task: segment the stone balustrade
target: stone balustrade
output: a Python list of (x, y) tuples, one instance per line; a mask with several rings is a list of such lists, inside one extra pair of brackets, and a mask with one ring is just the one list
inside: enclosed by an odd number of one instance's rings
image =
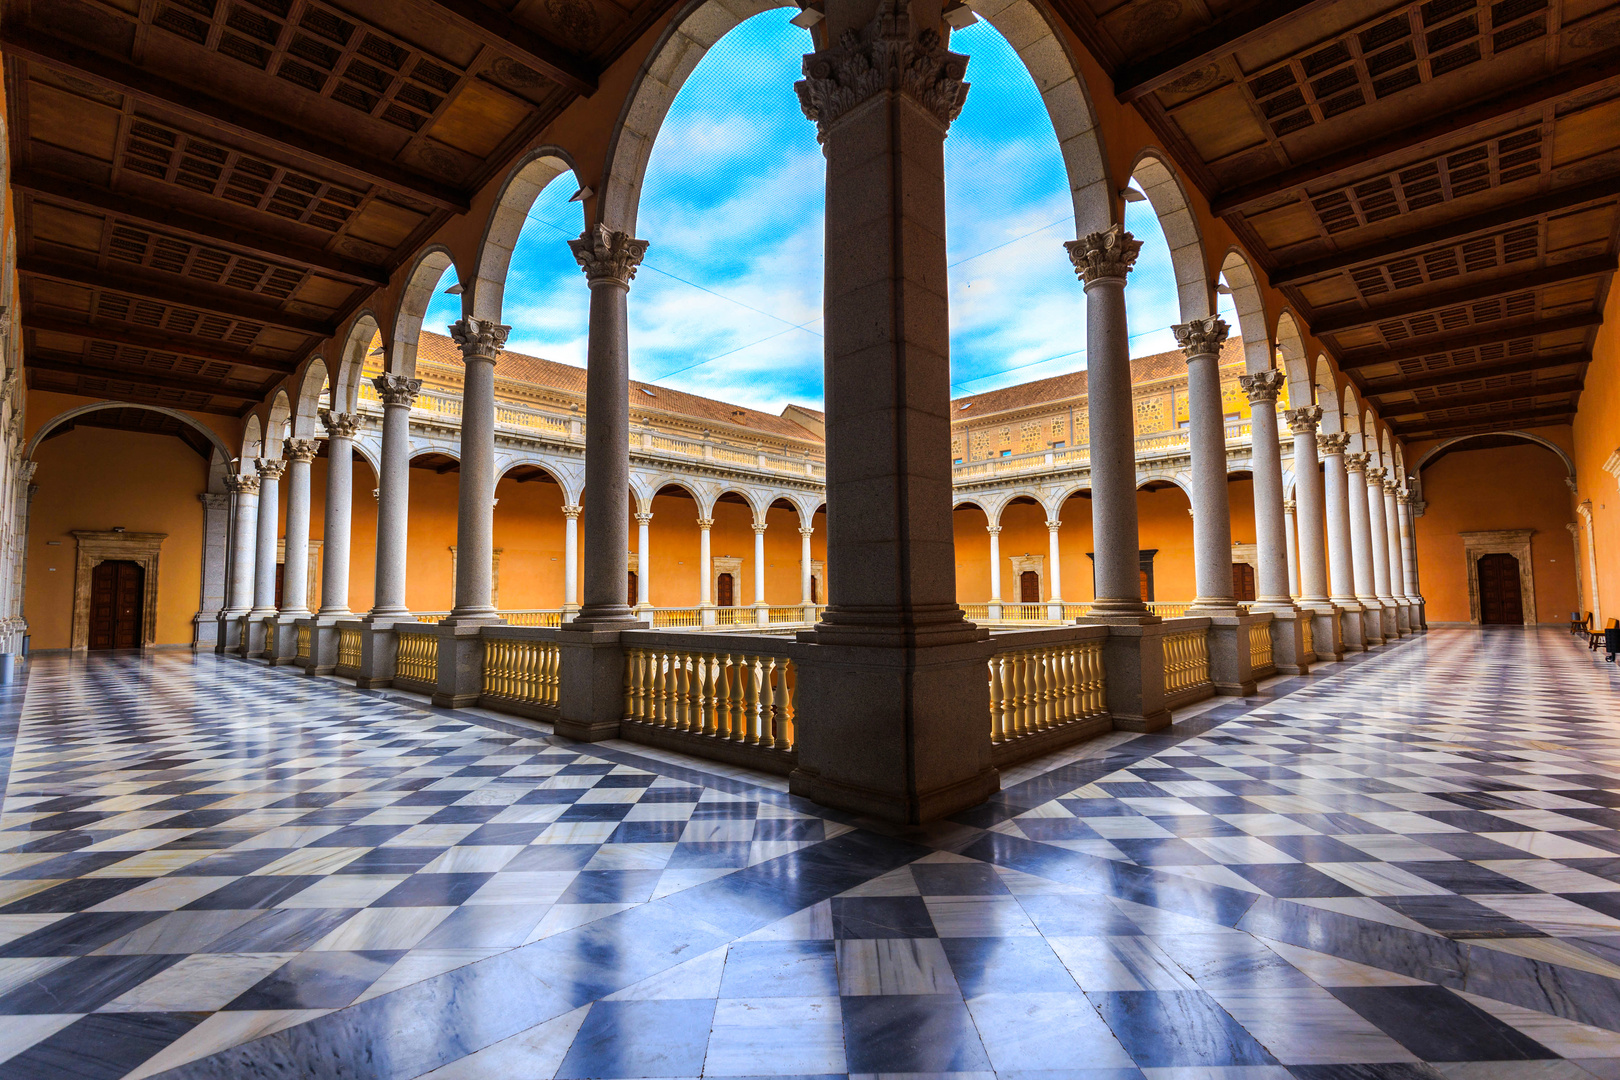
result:
[(1111, 728), (1106, 699), (1106, 678), (1103, 651), (1109, 628), (1101, 624), (999, 634), (992, 639), (995, 650), (989, 661), (991, 759), (999, 768), (1099, 734)]
[(1214, 695), (1215, 689), (1211, 676), (1208, 636), (1211, 623), (1207, 618), (1179, 618), (1168, 621), (1167, 630), (1163, 637), (1165, 702), (1167, 708), (1181, 707)]

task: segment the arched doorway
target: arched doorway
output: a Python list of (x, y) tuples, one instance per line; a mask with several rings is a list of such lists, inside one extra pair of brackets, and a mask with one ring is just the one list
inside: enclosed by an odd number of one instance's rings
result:
[(1524, 616), (1519, 561), (1515, 556), (1505, 553), (1494, 553), (1481, 556), (1477, 562), (1477, 574), (1480, 609), (1480, 621), (1482, 625), (1524, 625)]
[(91, 575), (88, 648), (92, 650), (123, 649), (137, 648), (142, 644), (145, 574), (141, 564), (128, 560), (108, 560), (95, 565)]

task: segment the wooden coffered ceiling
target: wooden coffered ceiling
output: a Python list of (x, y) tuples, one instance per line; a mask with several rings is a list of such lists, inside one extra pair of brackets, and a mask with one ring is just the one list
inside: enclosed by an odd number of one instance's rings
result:
[(1214, 0), (1063, 0), (1078, 31), (1113, 72), (1118, 97), (1136, 104), (1195, 183), (1397, 433), (1418, 438), (1571, 419), (1615, 264), (1620, 188), (1620, 2), (1610, 0), (1436, 0), (1402, 4), (1379, 0), (1270, 0), (1238, 5)]
[(521, 0), (515, 5), (455, 0), (0, 0), (0, 49), (5, 55), (18, 226), (19, 307), (31, 386), (209, 412), (242, 414), (344, 322), (415, 248), (470, 201), (533, 135), (579, 95), (593, 92), (599, 75), (673, 0)]

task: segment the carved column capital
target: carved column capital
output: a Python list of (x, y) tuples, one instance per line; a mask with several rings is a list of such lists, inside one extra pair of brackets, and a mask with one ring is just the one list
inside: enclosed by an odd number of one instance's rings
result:
[(1002, 531), (1002, 526), (998, 525), (987, 525), (986, 532), (992, 535), (999, 535)]
[(712, 528), (715, 520), (711, 517), (701, 517), (696, 520), (698, 525), (701, 530), (707, 530)]
[(257, 458), (254, 463), (260, 478), (279, 479), (285, 472), (288, 463), (282, 459)]
[(1323, 412), (1322, 407), (1313, 405), (1285, 411), (1283, 415), (1289, 426), (1291, 432), (1297, 435), (1308, 435), (1314, 432), (1321, 419)]
[(766, 531), (767, 527), (766, 523), (754, 522), (752, 525), (753, 531), (757, 534), (762, 534)]
[(468, 317), (449, 325), (451, 337), (461, 349), (464, 359), (484, 359), (493, 362), (504, 347), (512, 327), (488, 320)]
[[(1346, 470), (1350, 472), (1364, 472), (1367, 468), (1370, 458), (1370, 454), (1366, 452), (1354, 452), (1344, 454)], [(1349, 436), (1345, 436), (1347, 445)]]
[(228, 494), (204, 492), (198, 495), (199, 500), (207, 511), (228, 510), (230, 499)]
[(1173, 324), (1171, 329), (1180, 347), (1189, 361), (1199, 356), (1218, 355), (1230, 329), (1228, 324), (1218, 316), (1201, 319), (1196, 319), (1184, 324)]
[(809, 538), (813, 536), (815, 529), (811, 526), (801, 526), (798, 531), (802, 537)]
[(1088, 234), (1075, 241), (1068, 241), (1064, 245), (1078, 276), (1087, 287), (1101, 280), (1124, 279), (1133, 267), (1143, 242), (1136, 239), (1119, 225), (1114, 225), (1104, 230)]
[(1413, 501), (1411, 491), (1404, 487), (1397, 486), (1395, 490), (1396, 499), (1398, 503), (1409, 505)]
[(1295, 514), (1297, 505), (1295, 499), (1290, 498), (1284, 500), (1283, 507), (1285, 515)]
[(1054, 519), (1050, 519), (1045, 522), (1047, 528), (1052, 531), (1056, 531), (1061, 527), (1062, 523), (1060, 520)]
[[(1371, 485), (1381, 486), (1385, 479), (1387, 472), (1386, 468), (1369, 466), (1366, 470), (1367, 481)], [(1370, 454), (1367, 456), (1370, 461)]]
[(392, 374), (383, 374), (373, 378), (372, 382), (378, 393), (382, 404), (386, 406), (412, 406), (422, 384), (421, 380)]
[(1247, 395), (1251, 405), (1267, 404), (1274, 405), (1283, 389), (1285, 377), (1280, 370), (1271, 369), (1239, 377), (1240, 386)]
[(579, 505), (563, 505), (561, 509), (565, 518), (577, 520), (582, 512), (583, 507)]
[(38, 461), (30, 460), (25, 460), (19, 463), (17, 473), (18, 479), (25, 483), (31, 482), (37, 469)]
[(1319, 452), (1324, 455), (1344, 454), (1349, 444), (1349, 437), (1347, 433), (1318, 433), (1316, 437)]
[(338, 413), (322, 410), (319, 415), (321, 420), (331, 438), (353, 439), (363, 425), (364, 419), (360, 414)]
[(644, 257), (649, 245), (648, 241), (634, 238), (625, 232), (611, 229), (600, 223), (586, 229), (580, 238), (568, 241), (572, 253), (592, 285), (602, 282), (616, 283), (627, 288)]
[(312, 462), (318, 454), (320, 442), (315, 439), (302, 439), (288, 438), (285, 442), (286, 457), (292, 462)]
[(634, 515), (635, 520), (641, 524), (649, 524), (653, 518), (653, 514), (649, 512), (639, 512)]
[(913, 102), (945, 129), (959, 115), (970, 86), (964, 80), (969, 57), (946, 50), (939, 32), (932, 29), (916, 30), (910, 15), (908, 0), (882, 0), (873, 21), (860, 31), (846, 30), (834, 46), (803, 57), (804, 79), (794, 84), (804, 115), (817, 125), (818, 141), (824, 143), (830, 129), (844, 116), (884, 91), (898, 93)]
[(1383, 482), (1383, 486), (1386, 492), (1392, 495), (1398, 495), (1401, 487), (1393, 477), (1387, 477)]
[(238, 494), (245, 495), (249, 494), (256, 495), (259, 491), (259, 479), (257, 475), (238, 474), (224, 478), (227, 488)]

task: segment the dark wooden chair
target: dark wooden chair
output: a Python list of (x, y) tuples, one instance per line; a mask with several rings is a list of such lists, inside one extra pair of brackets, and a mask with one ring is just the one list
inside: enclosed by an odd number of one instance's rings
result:
[(1591, 625), (1592, 613), (1588, 612), (1583, 616), (1581, 612), (1571, 612), (1570, 631), (1572, 635), (1577, 636), (1591, 633)]
[(1589, 633), (1589, 651), (1595, 651), (1605, 643), (1605, 630), (1611, 629), (1620, 628), (1620, 621), (1611, 617), (1604, 630), (1592, 629)]

